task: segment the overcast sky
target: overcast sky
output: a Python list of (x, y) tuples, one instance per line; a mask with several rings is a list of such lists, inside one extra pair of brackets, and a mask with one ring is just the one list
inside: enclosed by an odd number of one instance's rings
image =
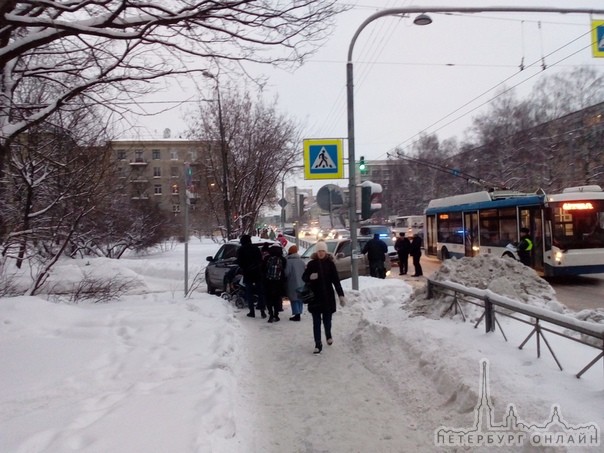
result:
[[(412, 18), (386, 17), (378, 19), (362, 31), (353, 51), (356, 155), (368, 159), (385, 159), (394, 147), (409, 147), (421, 132), (437, 133), (441, 140), (453, 137), (461, 139), (475, 115), (487, 108), (487, 103), (501, 87), (513, 88), (521, 98), (544, 76), (586, 64), (604, 71), (604, 58), (592, 58), (590, 27), (592, 17), (585, 14), (526, 14), (482, 13), (461, 15), (430, 14), (434, 23), (424, 27), (413, 25)], [(333, 32), (322, 48), (302, 67), (293, 72), (265, 67), (249, 67), (251, 73), (270, 77), (264, 93), (268, 100), (277, 95), (280, 110), (298, 120), (303, 126), (304, 138), (347, 138), (346, 99), (346, 59), (351, 38), (361, 23), (376, 11), (388, 8), (425, 5), (427, 10), (436, 6), (508, 6), (564, 8), (604, 8), (602, 0), (546, 1), (460, 1), (450, 2), (423, 0), (350, 0), (351, 10), (339, 16)], [(137, 120), (148, 132), (159, 136), (167, 126), (174, 136), (184, 130), (186, 111), (192, 105), (185, 105), (161, 115)], [(157, 95), (154, 100), (178, 100), (195, 97), (195, 92), (185, 85)], [(288, 178), (287, 183), (318, 187), (329, 182), (344, 186), (346, 180), (307, 183), (297, 178)], [(208, 78), (208, 96), (212, 95), (212, 84)], [(592, 19), (604, 19), (603, 15)]]

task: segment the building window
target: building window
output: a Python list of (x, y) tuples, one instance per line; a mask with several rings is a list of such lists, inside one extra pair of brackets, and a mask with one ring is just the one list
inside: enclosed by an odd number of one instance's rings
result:
[(179, 188), (178, 184), (172, 184), (171, 189), (172, 194), (174, 195), (178, 195), (179, 193)]
[(117, 159), (120, 160), (126, 160), (126, 152), (127, 151), (119, 149), (121, 150), (117, 150)]
[(176, 150), (171, 150), (170, 153), (170, 159), (173, 160), (179, 160), (178, 151)]
[(179, 167), (173, 166), (170, 169), (172, 179), (173, 178), (177, 178), (179, 177), (179, 173), (178, 168)]
[(162, 193), (162, 186), (160, 184), (156, 184), (155, 186), (154, 184), (154, 194), (157, 195), (161, 195)]
[(173, 204), (172, 206), (172, 210), (174, 214), (180, 213), (180, 205), (178, 204)]
[(193, 162), (197, 161), (197, 158), (198, 154), (196, 150), (191, 150), (193, 151), (188, 151), (189, 161), (189, 162)]
[(155, 160), (161, 160), (161, 151), (158, 149), (153, 149), (152, 152), (152, 159)]
[(153, 176), (154, 178), (161, 177), (161, 168), (159, 167), (153, 167)]
[(135, 162), (141, 162), (145, 161), (143, 159), (144, 151), (140, 150), (136, 150), (138, 151), (135, 151)]

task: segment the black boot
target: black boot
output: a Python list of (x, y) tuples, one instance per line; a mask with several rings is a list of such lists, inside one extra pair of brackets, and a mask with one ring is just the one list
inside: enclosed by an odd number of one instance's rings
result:
[(266, 312), (263, 308), (261, 311), (261, 316), (264, 320), (267, 317)]
[(255, 313), (251, 311), (247, 314), (247, 318), (248, 317), (254, 318), (255, 317)]
[(289, 318), (290, 321), (299, 321), (301, 320), (300, 315), (301, 314), (297, 314)]

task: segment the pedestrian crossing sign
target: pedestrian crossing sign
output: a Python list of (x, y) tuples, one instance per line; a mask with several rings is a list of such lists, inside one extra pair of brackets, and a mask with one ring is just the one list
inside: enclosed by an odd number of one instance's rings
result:
[(343, 151), (343, 144), (341, 139), (304, 139), (304, 161), (305, 179), (344, 179)]
[(604, 57), (604, 20), (592, 20), (592, 41), (593, 57)]

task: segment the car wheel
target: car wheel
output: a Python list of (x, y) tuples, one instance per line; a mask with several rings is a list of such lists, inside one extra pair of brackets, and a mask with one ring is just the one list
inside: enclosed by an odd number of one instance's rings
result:
[(445, 248), (443, 248), (441, 252), (442, 261), (444, 261), (450, 259), (451, 257), (448, 250)]

